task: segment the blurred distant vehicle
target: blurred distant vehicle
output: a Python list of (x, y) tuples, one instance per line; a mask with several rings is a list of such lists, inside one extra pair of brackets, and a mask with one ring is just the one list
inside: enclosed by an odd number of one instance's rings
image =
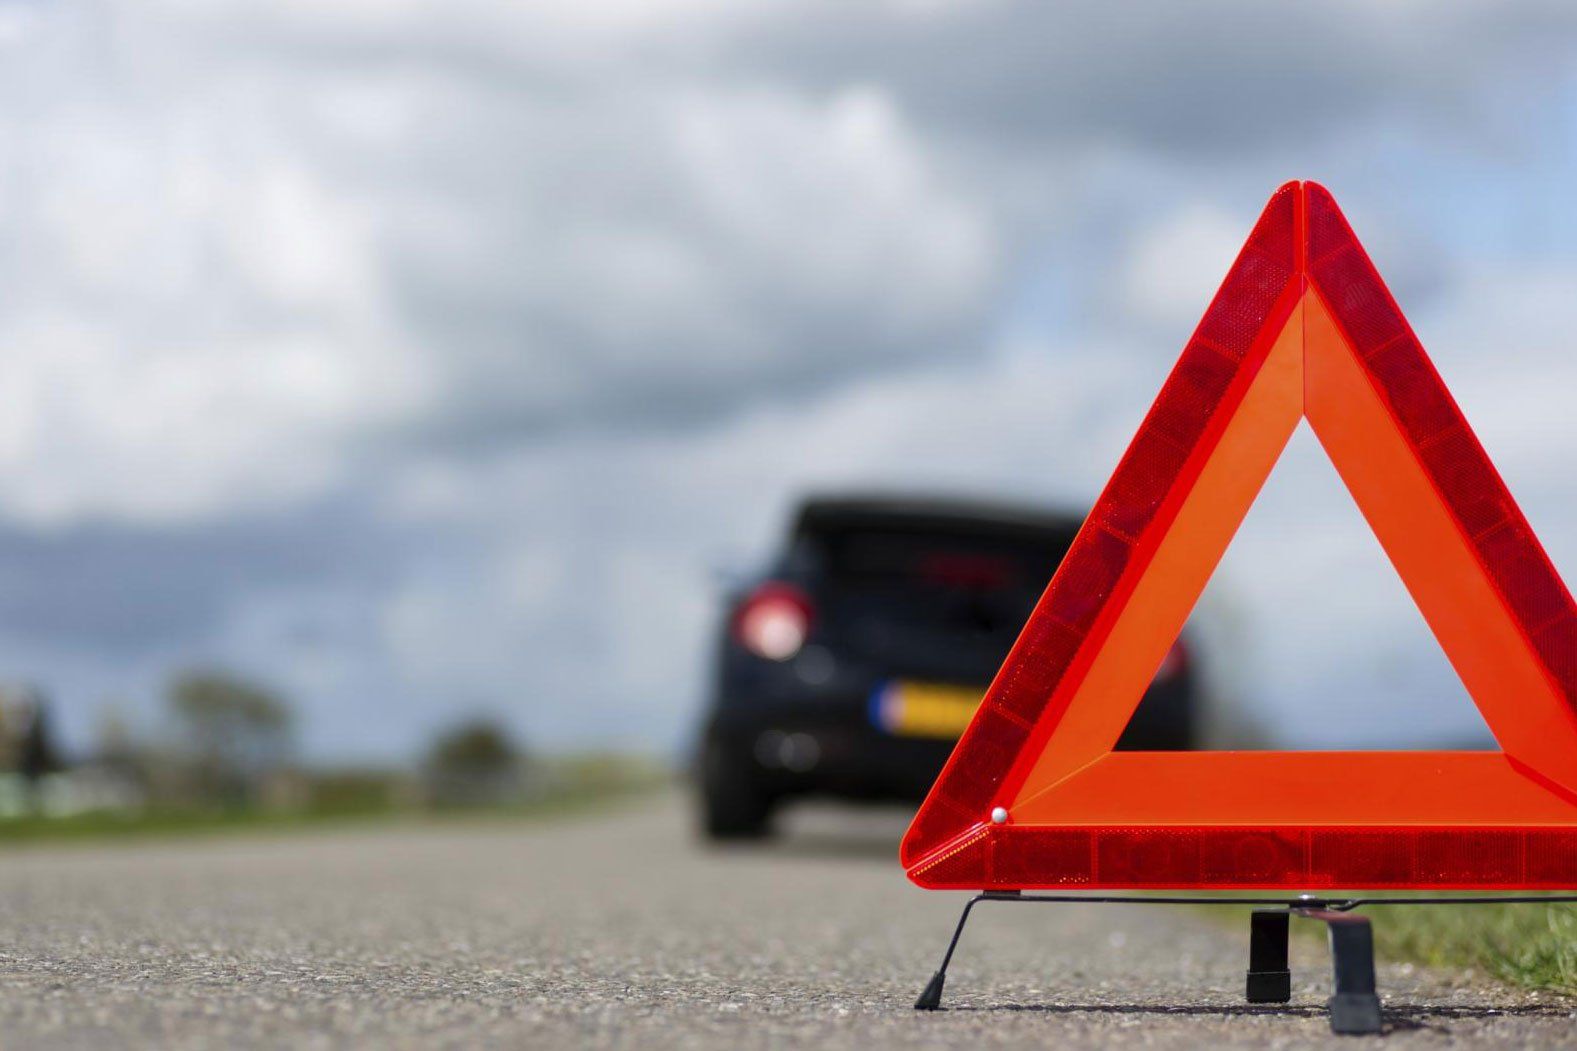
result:
[[(703, 829), (713, 839), (763, 836), (779, 803), (798, 796), (919, 801), (927, 792), (1081, 524), (1081, 518), (1032, 508), (950, 500), (852, 497), (810, 499), (801, 506), (784, 549), (765, 576), (730, 595), (698, 761)], [(1181, 640), (1168, 654), (1118, 746), (1125, 749), (1182, 750), (1196, 746), (1199, 722), (1197, 677)]]

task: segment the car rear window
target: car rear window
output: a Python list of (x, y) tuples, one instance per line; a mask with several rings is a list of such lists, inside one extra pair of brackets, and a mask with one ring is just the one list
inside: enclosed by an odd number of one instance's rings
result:
[(959, 529), (882, 527), (827, 530), (813, 538), (828, 578), (842, 585), (878, 589), (886, 585), (953, 590), (990, 591), (1042, 589), (1065, 554), (1073, 536), (1059, 532), (987, 532)]

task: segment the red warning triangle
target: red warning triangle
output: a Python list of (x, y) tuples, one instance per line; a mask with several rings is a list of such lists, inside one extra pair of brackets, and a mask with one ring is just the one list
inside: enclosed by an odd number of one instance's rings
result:
[[(1293, 182), (1273, 196), (903, 840), (900, 857), (914, 883), (933, 888), (1577, 888), (1577, 607), (1331, 196), (1318, 184)], [(1500, 752), (1114, 753), (1115, 743), (1298, 422), (1306, 418), (1502, 748)]]

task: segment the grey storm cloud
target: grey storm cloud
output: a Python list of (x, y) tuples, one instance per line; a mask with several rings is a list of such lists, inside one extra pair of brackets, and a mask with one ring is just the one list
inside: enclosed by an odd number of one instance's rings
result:
[(1215, 0), (1186, 4), (1077, 1), (1069, 3), (818, 4), (742, 30), (745, 48), (731, 41), (719, 48), (740, 73), (769, 69), (786, 79), (828, 88), (854, 80), (889, 86), (916, 121), (964, 138), (990, 142), (1013, 154), (1124, 143), (1144, 150), (1224, 161), (1401, 112), (1472, 131), (1478, 121), (1501, 124), (1481, 109), (1486, 82), (1527, 89), (1563, 66), (1577, 34), (1577, 14), (1567, 5), (1547, 0), (1501, 5), (1473, 2), (1371, 4), (1348, 0), (1321, 4), (1271, 5)]
[(297, 592), (322, 585), (373, 594), (392, 581), (414, 542), (394, 527), (369, 516), (360, 508), (341, 499), (298, 509), (288, 516), (239, 516), (212, 524), (152, 527), (132, 524), (86, 523), (42, 532), (11, 525), (0, 527), (0, 618), (12, 640), (48, 643), (70, 638), (104, 653), (131, 653), (154, 646), (182, 645), (195, 652), (212, 641), (236, 595), (244, 593)]

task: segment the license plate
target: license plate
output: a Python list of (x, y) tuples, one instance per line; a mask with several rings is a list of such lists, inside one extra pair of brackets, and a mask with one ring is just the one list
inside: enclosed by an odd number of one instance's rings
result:
[(961, 735), (981, 702), (982, 688), (913, 681), (893, 681), (884, 684), (873, 693), (871, 708), (872, 721), (880, 728), (896, 736), (955, 739)]

